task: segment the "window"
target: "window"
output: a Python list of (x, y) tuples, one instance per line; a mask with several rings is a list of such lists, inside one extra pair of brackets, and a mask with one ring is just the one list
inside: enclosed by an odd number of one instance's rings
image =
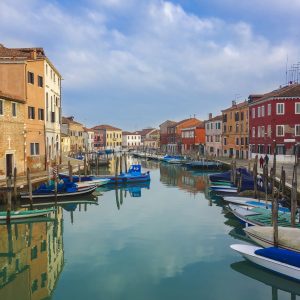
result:
[(3, 102), (4, 104), (3, 100), (0, 100), (0, 115), (3, 115), (4, 110), (3, 107)]
[(271, 125), (268, 125), (267, 131), (268, 137), (271, 137), (271, 131), (272, 133)]
[(268, 106), (268, 116), (272, 115), (271, 114), (271, 103), (269, 103)]
[(295, 103), (295, 114), (300, 114), (300, 102), (296, 102), (298, 103)]
[(257, 137), (261, 137), (261, 128), (262, 127), (258, 126), (257, 131)]
[(252, 127), (252, 137), (255, 138), (255, 127)]
[(44, 120), (44, 109), (40, 109), (39, 107), (38, 112), (38, 120)]
[(38, 251), (37, 246), (34, 246), (31, 250), (31, 260), (33, 260), (37, 258)]
[(239, 145), (239, 138), (236, 138), (236, 145)]
[(276, 108), (276, 114), (279, 115), (283, 115), (284, 113), (284, 103), (277, 103)]
[(13, 102), (12, 103), (12, 116), (15, 117), (17, 116), (17, 103)]
[(265, 127), (263, 126), (261, 126), (261, 137), (265, 137)]
[(227, 145), (227, 140), (228, 139), (224, 138), (224, 145)]
[(284, 136), (284, 125), (276, 125), (276, 136)]
[(48, 91), (46, 94), (46, 121), (48, 121), (48, 112), (49, 104), (49, 100)]
[(286, 150), (284, 145), (277, 145), (276, 148), (277, 151), (275, 152), (279, 155), (285, 155), (286, 154)]
[(295, 136), (300, 136), (300, 125), (295, 125)]
[(244, 112), (241, 112), (241, 121), (245, 120), (244, 119)]
[(262, 106), (261, 109), (261, 116), (264, 117), (265, 115), (265, 106)]
[(34, 84), (34, 73), (28, 71), (28, 83), (33, 84)]
[(42, 76), (38, 76), (38, 85), (39, 87), (43, 87), (43, 77)]
[(255, 116), (255, 108), (252, 108), (252, 117), (254, 120)]
[(31, 156), (38, 155), (39, 155), (39, 143), (30, 143), (30, 154)]
[(35, 108), (34, 107), (30, 107), (29, 105), (28, 110), (28, 119), (35, 119)]
[(241, 145), (244, 145), (244, 139), (245, 138), (241, 137)]
[(257, 112), (257, 117), (260, 117), (261, 115), (261, 107), (258, 107)]

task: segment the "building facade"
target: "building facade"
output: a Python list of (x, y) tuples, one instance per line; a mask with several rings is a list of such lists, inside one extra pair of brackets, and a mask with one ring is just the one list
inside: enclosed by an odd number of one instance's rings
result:
[(105, 125), (99, 125), (92, 128), (92, 129), (95, 133), (95, 147), (99, 150), (104, 149), (121, 150), (122, 146), (122, 130), (113, 126), (104, 124)]
[(82, 124), (78, 122), (74, 121), (74, 117), (72, 116), (70, 117), (62, 117), (62, 121), (61, 130), (62, 133), (69, 136), (70, 138), (70, 151), (73, 155), (74, 154), (80, 153), (84, 151), (84, 128)]
[(46, 149), (47, 164), (54, 164), (59, 163), (60, 159), (61, 147), (61, 138), (60, 134), (61, 130), (61, 108), (62, 110), (61, 101), (61, 76), (59, 73), (49, 60), (50, 59), (45, 59), (43, 63), (44, 70), (45, 100), (45, 127)]
[(278, 161), (294, 162), (295, 158), (295, 147), (300, 144), (300, 84), (292, 84), (263, 95), (250, 95), (249, 98), (250, 124), (250, 154), (253, 159), (256, 155), (263, 156), (267, 154), (272, 161), (274, 153), (275, 146), (276, 148)]
[(19, 98), (15, 96), (6, 95), (0, 92), (0, 164), (0, 178), (4, 178), (8, 176), (13, 175), (15, 166), (17, 170), (17, 175), (24, 175), (26, 171), (25, 166), (25, 146), (24, 131), (25, 109), (25, 98)]
[(222, 130), (223, 126), (222, 121), (222, 115), (220, 115), (213, 117), (211, 113), (210, 112), (208, 120), (205, 121), (205, 128), (206, 140), (205, 144), (206, 149), (205, 150), (206, 154), (212, 156), (217, 157), (222, 156)]
[(143, 143), (144, 148), (149, 149), (154, 149), (156, 150), (160, 148), (160, 130), (156, 129), (152, 129), (152, 130), (148, 132), (145, 136)]
[(167, 148), (167, 152), (172, 153), (181, 153), (182, 149), (182, 139), (181, 132), (183, 128), (187, 128), (197, 126), (198, 123), (199, 125), (199, 120), (195, 118), (189, 118), (176, 123), (173, 125), (167, 127), (167, 142), (168, 140)]
[(94, 130), (90, 129), (84, 127), (83, 139), (84, 141), (84, 150), (87, 152), (93, 152), (94, 150), (94, 146), (95, 134)]
[(202, 155), (204, 155), (205, 149), (205, 127), (203, 122), (199, 120), (198, 124), (192, 127), (188, 127), (182, 128), (181, 134), (182, 144), (182, 153), (186, 153), (197, 152), (201, 154)]
[(126, 149), (135, 149), (141, 146), (142, 145), (141, 140), (141, 134), (140, 136), (139, 132), (133, 132), (123, 131), (122, 134), (122, 147)]
[(177, 123), (174, 121), (168, 120), (159, 125), (160, 135), (160, 147), (161, 151), (166, 152), (167, 152), (168, 138), (168, 127), (172, 126), (173, 125)]
[(248, 159), (249, 153), (248, 154), (249, 136), (249, 109), (247, 100), (238, 104), (234, 101), (232, 101), (232, 105), (229, 109), (222, 110), (223, 124), (222, 138), (223, 140), (223, 155), (228, 157), (235, 158)]

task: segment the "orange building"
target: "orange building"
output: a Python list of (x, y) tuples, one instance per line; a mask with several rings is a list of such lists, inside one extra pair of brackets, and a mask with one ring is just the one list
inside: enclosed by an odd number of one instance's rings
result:
[(234, 101), (232, 101), (232, 105), (229, 109), (222, 110), (223, 122), (223, 129), (222, 133), (223, 145), (223, 155), (228, 157), (241, 158), (248, 158), (249, 131), (249, 109), (247, 100), (238, 104)]
[(201, 121), (195, 118), (188, 118), (190, 119), (185, 119), (172, 125), (168, 126), (167, 131), (167, 140), (168, 142), (167, 147), (167, 151), (173, 153), (181, 153), (182, 149), (182, 129), (197, 126), (199, 123)]
[(182, 152), (185, 152), (198, 151), (202, 154), (204, 154), (205, 138), (205, 127), (203, 122), (199, 121), (195, 126), (183, 128), (181, 132), (182, 144)]
[[(45, 170), (45, 123), (44, 119), (45, 111), (44, 64), (45, 55), (42, 48), (7, 48), (0, 44), (0, 91), (5, 94), (11, 95), (13, 99), (24, 99), (24, 108), (23, 125), (24, 123), (23, 134), (24, 142), (22, 148), (24, 155), (24, 170), (28, 167), (33, 171), (41, 170)], [(17, 109), (16, 118), (21, 118), (17, 111), (20, 106), (15, 109)], [(13, 159), (9, 161), (17, 162), (15, 157)], [(7, 149), (0, 148), (4, 153)], [(6, 169), (9, 167), (6, 161)], [(15, 162), (12, 167), (16, 166)]]

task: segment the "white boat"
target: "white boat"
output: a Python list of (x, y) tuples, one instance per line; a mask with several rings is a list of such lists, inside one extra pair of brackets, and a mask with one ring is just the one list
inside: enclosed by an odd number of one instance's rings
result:
[(228, 206), (230, 210), (236, 217), (245, 221), (245, 220), (240, 217), (245, 217), (255, 215), (260, 215), (261, 213), (254, 210), (251, 209), (253, 208), (248, 208), (238, 205), (233, 204), (229, 204)]
[[(300, 228), (284, 227), (278, 226), (278, 247), (298, 252), (300, 253)], [(263, 226), (252, 226), (244, 229), (248, 237), (252, 239), (254, 242), (263, 247), (269, 247), (274, 246), (273, 231), (273, 227), (269, 226), (261, 227)]]
[(300, 280), (300, 253), (283, 249), (273, 247), (269, 248), (263, 248), (255, 246), (242, 244), (234, 244), (230, 246), (230, 247), (239, 253), (245, 258), (250, 261), (260, 266), (272, 271), (291, 278), (298, 280)]
[[(270, 208), (272, 207), (272, 203), (269, 201), (267, 202), (267, 206), (265, 201), (258, 201), (257, 199), (253, 198), (249, 198), (234, 196), (226, 196), (222, 198), (225, 202), (232, 203), (238, 205), (253, 207)], [(279, 206), (278, 209), (281, 212), (290, 212), (290, 210), (289, 209), (285, 207)]]
[(111, 180), (108, 179), (96, 179), (89, 181), (77, 182), (76, 184), (79, 190), (80, 189), (84, 187), (93, 186), (94, 186), (94, 185), (98, 187), (106, 184)]

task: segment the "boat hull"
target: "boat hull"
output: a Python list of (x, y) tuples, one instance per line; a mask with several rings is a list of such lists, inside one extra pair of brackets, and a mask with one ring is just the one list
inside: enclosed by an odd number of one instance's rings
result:
[[(15, 220), (22, 219), (33, 218), (43, 216), (48, 214), (54, 211), (54, 209), (45, 209), (43, 210), (37, 210), (27, 211), (11, 212), (10, 216), (10, 220)], [(6, 220), (7, 218), (7, 214), (6, 212), (0, 214), (0, 220)]]
[[(97, 188), (94, 184), (94, 186), (83, 188), (75, 192), (69, 192), (57, 193), (57, 195), (54, 194), (56, 193), (42, 194), (33, 194), (32, 197), (34, 199), (46, 199), (53, 198), (58, 197), (56, 198), (75, 197), (80, 195), (84, 195), (92, 193)], [(28, 199), (30, 198), (28, 193), (23, 193), (25, 194), (21, 194), (21, 198), (24, 199)]]
[(254, 246), (249, 245), (235, 244), (230, 246), (231, 248), (239, 253), (245, 258), (250, 261), (256, 264), (273, 272), (289, 277), (293, 279), (300, 280), (300, 268), (298, 268), (294, 266), (288, 265), (284, 263), (255, 254), (256, 249), (257, 250), (261, 249), (263, 248)]

